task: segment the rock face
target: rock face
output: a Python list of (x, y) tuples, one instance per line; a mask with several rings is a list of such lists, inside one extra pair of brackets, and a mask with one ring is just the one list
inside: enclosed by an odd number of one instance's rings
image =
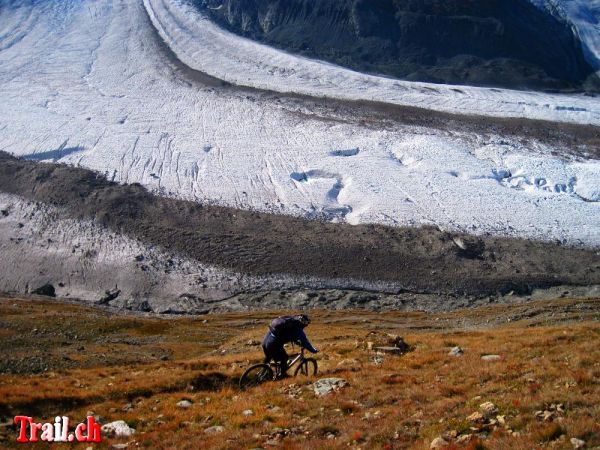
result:
[(600, 89), (593, 69), (585, 60), (580, 42), (567, 23), (536, 7), (528, 0), (489, 0), (485, 2), (457, 0), (196, 0), (196, 4), (218, 23), (236, 33), (300, 54), (329, 61), (364, 72), (378, 73), (403, 79), (443, 83), (503, 86), (511, 88), (564, 89), (587, 87), (592, 90)]

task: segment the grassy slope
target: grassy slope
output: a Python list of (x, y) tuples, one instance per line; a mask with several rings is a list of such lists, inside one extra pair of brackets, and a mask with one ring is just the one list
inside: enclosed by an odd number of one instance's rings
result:
[[(283, 448), (428, 448), (432, 438), (447, 433), (470, 434), (478, 427), (485, 448), (571, 448), (570, 437), (583, 438), (591, 447), (600, 445), (600, 300), (561, 300), (531, 305), (503, 306), (435, 315), (418, 313), (314, 312), (315, 321), (309, 333), (315, 345), (323, 350), (319, 357), (321, 376), (344, 377), (351, 385), (325, 398), (314, 397), (310, 379), (274, 382), (247, 392), (239, 392), (234, 386), (244, 367), (260, 358), (260, 348), (247, 342), (261, 339), (268, 319), (280, 312), (165, 319), (116, 315), (100, 310), (48, 301), (0, 298), (0, 416), (10, 419), (16, 413), (28, 413), (39, 419), (61, 413), (79, 421), (90, 409), (110, 421), (124, 419), (138, 430), (130, 440), (107, 440), (102, 444), (124, 442), (149, 448), (254, 448), (277, 444)], [(401, 357), (386, 356), (382, 365), (373, 364), (373, 354), (364, 348), (367, 341), (380, 339), (372, 331), (401, 334), (416, 350)], [(487, 428), (465, 420), (485, 401), (494, 402), (507, 425)], [(537, 420), (534, 413), (561, 402), (565, 410), (549, 423)], [(11, 428), (0, 428), (0, 446), (17, 447)], [(488, 352), (502, 355), (500, 362), (483, 363), (479, 357)], [(203, 430), (212, 425), (224, 425), (225, 432), (208, 436)], [(457, 358), (446, 355), (453, 345), (464, 347), (465, 355)], [(194, 402), (189, 410), (176, 409), (175, 403), (185, 397)], [(255, 415), (243, 416), (243, 410), (252, 409)], [(477, 447), (476, 438), (464, 446)], [(129, 411), (122, 411), (127, 403), (133, 405)], [(73, 448), (54, 444), (52, 448)]]

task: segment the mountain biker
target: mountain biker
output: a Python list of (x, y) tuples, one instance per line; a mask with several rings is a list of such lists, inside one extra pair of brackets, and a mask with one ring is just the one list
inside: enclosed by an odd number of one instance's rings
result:
[(318, 353), (318, 350), (313, 347), (306, 336), (303, 330), (311, 323), (310, 319), (306, 314), (291, 316), (282, 316), (275, 319), (271, 322), (268, 332), (263, 341), (262, 347), (265, 354), (265, 363), (269, 363), (272, 359), (279, 364), (280, 370), (279, 377), (283, 378), (287, 377), (287, 364), (288, 356), (284, 348), (284, 344), (292, 342), (297, 342), (304, 348), (313, 353)]

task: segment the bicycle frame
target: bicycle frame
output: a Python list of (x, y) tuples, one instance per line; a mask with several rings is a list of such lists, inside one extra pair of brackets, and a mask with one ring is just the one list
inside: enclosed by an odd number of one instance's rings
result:
[(292, 368), (297, 362), (303, 360), (304, 358), (304, 353), (305, 349), (303, 348), (301, 348), (301, 352), (291, 359), (288, 359), (288, 368)]
[[(288, 358), (287, 364), (288, 368), (288, 370), (290, 369), (300, 361), (302, 361), (305, 359), (304, 354), (305, 350), (302, 346), (300, 352), (300, 353), (296, 355), (291, 358)], [(280, 369), (279, 364), (275, 362), (272, 362), (271, 365), (276, 368), (276, 373), (279, 373)]]

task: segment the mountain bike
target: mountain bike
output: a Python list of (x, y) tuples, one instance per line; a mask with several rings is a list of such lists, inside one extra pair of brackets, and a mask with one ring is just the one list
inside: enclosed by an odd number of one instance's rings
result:
[[(268, 381), (274, 381), (280, 378), (280, 369), (279, 364), (275, 362), (265, 363), (256, 364), (248, 368), (241, 377), (239, 382), (239, 386), (242, 390), (253, 387)], [(307, 377), (316, 375), (318, 368), (317, 360), (313, 358), (307, 358), (304, 354), (305, 350), (302, 346), (300, 353), (292, 355), (288, 358), (288, 370), (290, 370), (295, 366), (297, 366), (294, 371), (294, 376), (303, 376)]]

